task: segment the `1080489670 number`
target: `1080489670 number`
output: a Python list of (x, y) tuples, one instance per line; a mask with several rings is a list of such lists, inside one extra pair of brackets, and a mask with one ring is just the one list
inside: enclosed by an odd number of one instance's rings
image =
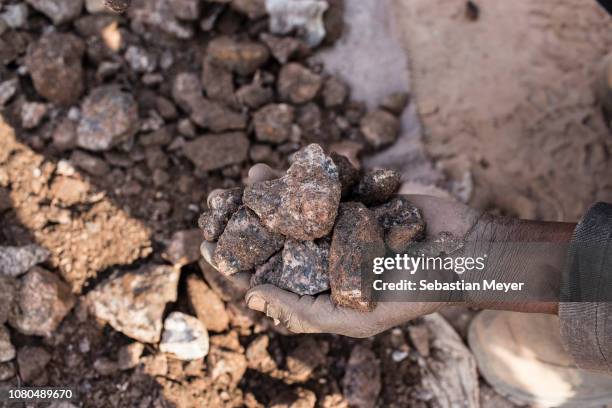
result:
[(0, 401), (16, 402), (18, 401), (23, 402), (54, 401), (71, 400), (77, 395), (71, 388), (43, 388), (29, 387), (27, 388), (14, 388), (0, 389)]

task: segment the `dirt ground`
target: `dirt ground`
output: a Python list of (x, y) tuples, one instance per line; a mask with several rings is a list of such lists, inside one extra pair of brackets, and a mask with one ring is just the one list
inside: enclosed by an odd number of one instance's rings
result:
[[(99, 175), (64, 168), (62, 161), (69, 160), (73, 149), (59, 152), (52, 142), (54, 129), (68, 113), (63, 107), (51, 113), (41, 126), (29, 131), (20, 126), (19, 109), (25, 100), (40, 100), (27, 76), (21, 76), (18, 97), (3, 111), (0, 126), (0, 187), (10, 191), (10, 207), (0, 210), (0, 245), (23, 245), (36, 242), (52, 251), (45, 267), (62, 277), (80, 299), (51, 338), (27, 336), (12, 330), (10, 339), (17, 348), (42, 347), (51, 356), (38, 383), (51, 386), (74, 385), (79, 393), (78, 407), (115, 407), (348, 407), (342, 383), (351, 352), (358, 345), (373, 351), (380, 364), (381, 391), (377, 407), (426, 407), (437, 406), (420, 384), (419, 353), (407, 325), (367, 340), (355, 340), (332, 335), (288, 336), (266, 320), (249, 312), (241, 301), (224, 301), (231, 322), (228, 330), (211, 334), (211, 350), (207, 359), (188, 363), (168, 358), (147, 344), (137, 368), (105, 370), (104, 363), (117, 360), (118, 350), (133, 340), (96, 320), (84, 305), (84, 296), (117, 269), (128, 270), (148, 262), (165, 263), (161, 255), (176, 231), (195, 228), (208, 191), (241, 185), (248, 164), (203, 173), (168, 145), (97, 154), (112, 169)], [(399, 146), (364, 160), (367, 165), (387, 164), (410, 173), (405, 180), (448, 188), (478, 207), (529, 218), (574, 221), (594, 200), (612, 200), (612, 140), (594, 99), (592, 86), (601, 58), (612, 49), (609, 17), (592, 1), (479, 1), (480, 14), (475, 21), (466, 18), (464, 0), (399, 0), (385, 2), (398, 20), (393, 25), (398, 40), (392, 52), (396, 59), (402, 46), (409, 50), (408, 64), (402, 59), (394, 74), (412, 75), (390, 86), (410, 88), (415, 100), (402, 118), (404, 129)], [(179, 42), (130, 31), (128, 20), (119, 21), (129, 44), (138, 44), (160, 55), (169, 50), (176, 61), (168, 76), (186, 69), (201, 72), (203, 45), (195, 41)], [(169, 84), (155, 85), (153, 93), (125, 66), (111, 80), (127, 87), (145, 108), (152, 107), (156, 95), (171, 99)], [(202, 275), (196, 262), (183, 267), (177, 302), (168, 305), (166, 309), (193, 313), (185, 294), (187, 276)], [(227, 11), (222, 20), (223, 30), (234, 34), (242, 24), (255, 33), (258, 25)], [(41, 35), (48, 22), (36, 13), (29, 30), (20, 31), (26, 44)], [(482, 407), (512, 406), (483, 383), (481, 391)], [(448, 315), (463, 339), (472, 312), (460, 310)], [(321, 57), (332, 72), (342, 74), (360, 96), (363, 92), (324, 52)], [(2, 81), (17, 75), (21, 57), (0, 69)], [(97, 85), (95, 64), (89, 61), (86, 84)], [(359, 33), (359, 27), (349, 26), (338, 47)], [(159, 162), (168, 179), (163, 183), (154, 179)], [(410, 151), (409, 160), (392, 152)], [(408, 352), (399, 360), (396, 351)]]

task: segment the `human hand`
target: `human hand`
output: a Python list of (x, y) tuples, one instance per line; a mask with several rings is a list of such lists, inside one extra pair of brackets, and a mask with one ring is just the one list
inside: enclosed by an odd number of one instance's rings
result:
[[(445, 303), (439, 302), (381, 303), (371, 312), (365, 313), (337, 306), (331, 300), (329, 295), (325, 294), (317, 296), (300, 296), (271, 285), (262, 285), (251, 289), (245, 294), (248, 308), (264, 313), (278, 324), (282, 324), (289, 330), (295, 333), (332, 333), (355, 337), (368, 337), (420, 316), (438, 311)], [(424, 218), (427, 225), (427, 236), (433, 237), (443, 232), (448, 232), (458, 237), (464, 237), (477, 221), (479, 213), (460, 203), (427, 196), (406, 196), (414, 205), (424, 210)], [(247, 184), (278, 178), (282, 175), (265, 165), (256, 165), (250, 170)], [(214, 267), (213, 256), (216, 244), (204, 242), (201, 247), (203, 258)], [(251, 273), (246, 272), (233, 275), (229, 279), (240, 282), (242, 287), (248, 287)], [(209, 195), (209, 200), (216, 195), (220, 191), (214, 191)]]

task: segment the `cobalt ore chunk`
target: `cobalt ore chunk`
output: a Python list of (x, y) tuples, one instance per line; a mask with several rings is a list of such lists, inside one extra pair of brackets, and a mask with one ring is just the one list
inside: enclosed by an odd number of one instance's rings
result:
[(365, 174), (360, 181), (358, 185), (354, 188), (353, 193), (355, 200), (363, 203), (368, 206), (381, 204), (387, 202), (395, 193), (399, 189), (401, 182), (401, 178), (400, 174), (392, 170), (374, 170)]
[(203, 232), (205, 240), (212, 242), (216, 241), (222, 234), (230, 218), (238, 209), (242, 204), (242, 188), (235, 188), (227, 190), (215, 195), (210, 201), (210, 209), (202, 214), (199, 220), (199, 225)]
[(385, 233), (385, 243), (390, 250), (396, 253), (403, 253), (412, 244), (423, 237), (425, 230), (425, 224), (420, 210), (414, 206), (404, 197), (399, 196), (386, 203), (372, 209), (374, 214)]
[(256, 183), (246, 188), (243, 199), (244, 203), (260, 217), (264, 225), (273, 231), (298, 240), (310, 241), (328, 235), (332, 230), (341, 196), (341, 186), (337, 167), (330, 158), (325, 155), (321, 147), (313, 144), (295, 154), (293, 163), (285, 176), (280, 179)]
[(337, 221), (334, 229), (330, 251), (329, 266), (331, 293), (332, 301), (339, 306), (351, 308), (365, 312), (372, 310), (376, 307), (369, 294), (361, 289), (369, 287), (369, 282), (362, 282), (362, 277), (371, 277), (374, 258), (385, 256), (385, 246), (382, 236), (382, 231), (373, 213), (362, 204), (353, 202), (341, 204)]
[(342, 155), (336, 153), (332, 153), (331, 157), (338, 169), (340, 182), (342, 187), (342, 197), (346, 197), (351, 191), (353, 187), (359, 180), (359, 171), (353, 166), (348, 158)]
[(243, 206), (232, 216), (218, 242), (213, 259), (221, 272), (226, 275), (231, 275), (240, 271), (247, 271), (265, 262), (275, 253), (283, 247), (284, 237), (267, 229), (260, 221), (254, 212)]
[(290, 239), (286, 241), (283, 251), (271, 258), (268, 262), (257, 269), (251, 280), (251, 285), (271, 284), (299, 295), (315, 295), (329, 289), (328, 261), (330, 244), (326, 240), (316, 243), (312, 241), (298, 241)]

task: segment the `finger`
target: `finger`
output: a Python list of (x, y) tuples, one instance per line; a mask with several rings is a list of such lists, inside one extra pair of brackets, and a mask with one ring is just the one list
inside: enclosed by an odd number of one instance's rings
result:
[(249, 185), (259, 182), (276, 179), (282, 176), (282, 172), (273, 169), (265, 164), (256, 164), (250, 168), (246, 184)]
[(224, 189), (216, 189), (209, 193), (209, 194), (207, 198), (207, 202), (208, 208), (211, 208), (212, 206), (211, 204), (214, 198), (225, 191)]
[(243, 294), (247, 293), (250, 288), (250, 282), (252, 274), (248, 272), (240, 272), (226, 277), (231, 281), (237, 289)]
[(216, 247), (217, 244), (212, 242), (205, 241), (200, 245), (200, 250), (201, 254), (205, 261), (213, 267), (218, 270), (218, 267), (214, 261), (214, 254)]
[(308, 296), (300, 296), (281, 289), (272, 285), (262, 285), (252, 289), (247, 293), (246, 298), (247, 306), (253, 310), (264, 313), (269, 317), (274, 320), (275, 324), (281, 324), (294, 333), (322, 333), (321, 328), (317, 326), (316, 321), (306, 320), (305, 317), (307, 312), (315, 301), (315, 298)]

